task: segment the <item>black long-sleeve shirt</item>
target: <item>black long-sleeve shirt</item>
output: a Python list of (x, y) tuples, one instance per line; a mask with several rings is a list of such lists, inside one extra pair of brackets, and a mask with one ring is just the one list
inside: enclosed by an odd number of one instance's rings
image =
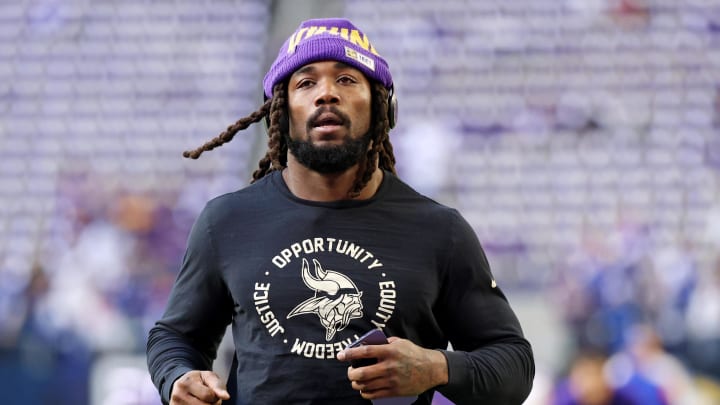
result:
[[(356, 337), (377, 326), (388, 335), (406, 338), (425, 348), (442, 350), (448, 360), (449, 383), (435, 388), (457, 404), (520, 404), (528, 396), (534, 375), (533, 354), (516, 317), (492, 275), (489, 264), (471, 227), (458, 212), (418, 194), (390, 173), (385, 173), (383, 182), (374, 198), (362, 201), (314, 202), (296, 198), (289, 190), (277, 171), (246, 188), (209, 201), (191, 231), (183, 264), (163, 317), (149, 333), (147, 356), (150, 373), (165, 402), (169, 401), (172, 384), (180, 376), (193, 369), (210, 369), (225, 328), (231, 323), (238, 367), (233, 371), (229, 404), (368, 404), (351, 387), (346, 375), (347, 364), (337, 361), (334, 356)], [(419, 397), (417, 404), (431, 404), (432, 389)], [(450, 341), (454, 350), (445, 351)]]

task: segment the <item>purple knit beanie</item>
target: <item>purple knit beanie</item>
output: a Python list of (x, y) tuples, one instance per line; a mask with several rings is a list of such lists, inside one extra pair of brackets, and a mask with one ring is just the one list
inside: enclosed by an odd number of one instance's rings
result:
[(389, 89), (394, 85), (386, 60), (381, 57), (365, 35), (347, 19), (335, 18), (313, 19), (302, 22), (298, 29), (291, 35), (281, 48), (275, 61), (265, 76), (263, 83), (265, 95), (271, 99), (273, 86), (284, 80), (301, 67), (313, 62), (328, 60), (339, 61), (358, 69), (368, 78), (379, 82)]

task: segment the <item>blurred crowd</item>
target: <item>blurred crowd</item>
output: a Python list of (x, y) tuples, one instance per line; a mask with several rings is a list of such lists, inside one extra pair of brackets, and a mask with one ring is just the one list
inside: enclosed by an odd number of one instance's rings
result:
[(75, 405), (90, 403), (90, 388), (92, 368), (102, 355), (115, 354), (139, 355), (144, 352), (147, 331), (160, 315), (182, 259), (185, 239), (198, 208), (192, 209), (180, 195), (173, 196), (118, 192), (104, 193), (97, 176), (70, 176), (61, 182), (57, 196), (58, 204), (50, 226), (48, 244), (27, 274), (9, 279), (6, 271), (0, 288), (0, 376), (3, 386), (13, 387), (3, 403), (71, 404)]
[(569, 352), (566, 369), (555, 376), (556, 380), (545, 399), (549, 404), (578, 405), (632, 404), (707, 405), (718, 403), (720, 372), (720, 262), (709, 272), (699, 272), (698, 264), (688, 252), (674, 245), (658, 247), (649, 242), (647, 226), (628, 225), (620, 228), (615, 234), (588, 239), (577, 252), (569, 256), (549, 292), (571, 333), (573, 348)]

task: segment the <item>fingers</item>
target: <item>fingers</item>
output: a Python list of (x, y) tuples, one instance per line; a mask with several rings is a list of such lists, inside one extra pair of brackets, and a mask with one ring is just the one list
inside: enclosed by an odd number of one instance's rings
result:
[(373, 391), (365, 390), (359, 390), (359, 394), (365, 399), (371, 400), (375, 399), (395, 396), (391, 391), (382, 389), (380, 390)]
[(379, 358), (383, 357), (383, 345), (365, 345), (354, 348), (349, 348), (342, 351), (337, 355), (337, 360), (349, 362), (353, 360), (362, 359)]
[(358, 368), (348, 367), (348, 371), (347, 375), (353, 389), (359, 392), (364, 399), (374, 399), (393, 395), (397, 390), (397, 381), (388, 373), (389, 365), (385, 363), (380, 363), (372, 365)]
[(386, 345), (366, 346), (345, 350), (343, 358), (347, 361), (373, 357), (378, 359), (377, 364), (358, 368), (348, 367), (347, 375), (353, 389), (359, 391), (363, 398), (372, 399), (394, 396), (416, 395), (431, 387), (447, 381), (447, 370), (442, 377), (438, 370), (447, 369), (446, 361), (444, 355), (436, 350), (424, 349), (408, 340), (391, 337)]
[(200, 375), (205, 385), (209, 387), (220, 400), (226, 400), (230, 398), (230, 396), (226, 389), (225, 384), (219, 377), (216, 373), (209, 371), (201, 371)]
[(215, 404), (219, 405), (222, 401), (231, 398), (224, 384), (215, 373), (208, 371), (201, 371), (195, 370), (187, 373), (174, 382), (171, 397), (170, 405), (192, 405)]
[(354, 390), (358, 391), (363, 398), (368, 399), (374, 399), (394, 395), (394, 390), (389, 381), (384, 378), (377, 378), (377, 379), (358, 381), (351, 381), (351, 386)]
[(394, 392), (395, 388), (392, 381), (386, 378), (377, 378), (370, 380), (359, 380), (351, 381), (351, 386), (353, 389), (358, 391), (362, 394), (366, 394), (367, 398), (380, 396), (384, 393), (386, 394)]
[(375, 358), (380, 359), (388, 357), (392, 357), (393, 353), (399, 350), (399, 346), (392, 345), (392, 343), (405, 341), (405, 339), (392, 336), (388, 338), (388, 344), (370, 345), (364, 345), (352, 348), (347, 348), (337, 354), (336, 358), (341, 361), (349, 361), (357, 359), (370, 358)]

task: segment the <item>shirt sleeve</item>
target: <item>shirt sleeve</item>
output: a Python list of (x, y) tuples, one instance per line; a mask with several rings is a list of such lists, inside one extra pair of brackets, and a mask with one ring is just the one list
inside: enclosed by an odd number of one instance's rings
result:
[(519, 322), (501, 289), (497, 286), (486, 257), (474, 232), (467, 222), (456, 212), (453, 229), (450, 230), (451, 240), (443, 278), (440, 321), (453, 347), (452, 351), (442, 351), (448, 361), (449, 383), (436, 389), (458, 405), (484, 403), (511, 405), (520, 404), (527, 398), (531, 389), (535, 371), (533, 354), (529, 342), (525, 339)]
[(180, 271), (170, 294), (164, 315), (149, 332), (146, 352), (148, 367), (151, 377), (161, 396), (163, 403), (169, 403), (172, 386), (175, 380), (187, 372), (193, 370), (210, 370), (226, 328), (232, 319), (233, 301), (222, 277), (213, 241), (207, 206), (191, 230), (186, 251)]

